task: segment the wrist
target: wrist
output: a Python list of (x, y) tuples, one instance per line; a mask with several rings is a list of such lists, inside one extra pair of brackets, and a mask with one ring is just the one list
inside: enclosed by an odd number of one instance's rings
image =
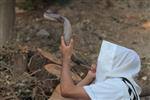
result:
[(71, 56), (63, 56), (63, 61), (67, 62), (65, 61), (71, 61)]
[(63, 58), (62, 63), (63, 64), (63, 68), (64, 68), (67, 69), (65, 68), (70, 69), (71, 68), (70, 64), (71, 60), (70, 58)]

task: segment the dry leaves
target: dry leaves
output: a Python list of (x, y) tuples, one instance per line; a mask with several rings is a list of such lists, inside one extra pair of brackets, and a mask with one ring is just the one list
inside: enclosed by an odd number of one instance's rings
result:
[(48, 64), (43, 67), (50, 73), (56, 75), (59, 79), (60, 77), (61, 66), (54, 64)]
[[(40, 54), (41, 55), (49, 60), (51, 63), (44, 66), (45, 69), (50, 73), (57, 76), (59, 78), (60, 78), (61, 72), (61, 60), (57, 58), (55, 58), (57, 57), (48, 52), (44, 51), (40, 49), (38, 49), (38, 51)], [(60, 94), (60, 84), (58, 85), (57, 86), (52, 95), (49, 99), (50, 100), (71, 100), (73, 99), (69, 99), (63, 98)], [(76, 81), (80, 81), (81, 80), (80, 76), (73, 72), (71, 72), (72, 76), (72, 79)]]
[[(61, 70), (61, 66), (54, 64), (48, 64), (43, 67), (50, 73), (55, 75), (59, 78), (60, 78)], [(77, 74), (72, 72), (71, 75), (72, 73), (72, 79), (76, 81), (80, 81), (81, 79)]]
[(57, 57), (52, 54), (48, 52), (44, 51), (43, 50), (38, 48), (37, 50), (41, 55), (49, 60), (49, 61), (58, 65), (61, 65), (61, 60), (57, 58), (55, 58)]

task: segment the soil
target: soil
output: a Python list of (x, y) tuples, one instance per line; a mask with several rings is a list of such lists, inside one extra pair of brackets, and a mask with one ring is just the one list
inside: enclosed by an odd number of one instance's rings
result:
[[(48, 9), (55, 11), (55, 12), (65, 16), (69, 19), (72, 25), (73, 31), (74, 46), (75, 52), (88, 62), (90, 64), (95, 63), (98, 55), (101, 43), (103, 39), (134, 49), (140, 55), (142, 63), (141, 71), (138, 77), (143, 83), (150, 84), (150, 24), (150, 1), (148, 0), (92, 0), (94, 1), (88, 0), (73, 0), (67, 4), (62, 6), (58, 5), (51, 5)], [(17, 13), (16, 20), (16, 41), (6, 45), (0, 52), (0, 98), (3, 98), (5, 100), (33, 100), (31, 99), (39, 100), (48, 99), (52, 93), (54, 89), (59, 82), (59, 79), (54, 75), (48, 73), (42, 66), (49, 63), (46, 59), (41, 57), (37, 52), (37, 48), (40, 48), (54, 54), (57, 58), (61, 58), (59, 49), (60, 41), (60, 36), (63, 31), (63, 26), (59, 23), (48, 21), (43, 18), (43, 12), (46, 10), (38, 10), (36, 11), (26, 11), (21, 13)], [(14, 58), (16, 54), (20, 54), (21, 57), (25, 57), (28, 64), (32, 56), (33, 58), (33, 62), (30, 66), (30, 68), (26, 68), (19, 77), (13, 76), (18, 72), (13, 72), (12, 66), (15, 62)], [(37, 33), (42, 30), (43, 30), (49, 33), (48, 35), (39, 34)], [(38, 68), (42, 71), (33, 74)], [(51, 80), (47, 82), (43, 81), (47, 79)], [(31, 69), (35, 67), (36, 65), (36, 69), (30, 70)], [(83, 73), (85, 69), (81, 69)], [(25, 65), (22, 62), (21, 65)]]

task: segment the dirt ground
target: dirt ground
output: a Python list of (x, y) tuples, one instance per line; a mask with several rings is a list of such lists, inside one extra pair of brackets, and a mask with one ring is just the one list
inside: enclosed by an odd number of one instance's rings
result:
[[(133, 49), (137, 51), (141, 58), (142, 62), (142, 66), (141, 71), (138, 77), (143, 83), (150, 84), (150, 12), (150, 0), (88, 0), (72, 0), (70, 3), (64, 6), (56, 5), (52, 5), (48, 8), (60, 14), (66, 16), (70, 21), (72, 25), (73, 30), (74, 46), (75, 52), (80, 55), (90, 64), (95, 63), (99, 52), (101, 42), (103, 39), (114, 42)], [(60, 35), (63, 31), (63, 28), (61, 24), (54, 22), (48, 21), (43, 18), (43, 14), (44, 10), (40, 11), (25, 12), (21, 13), (17, 13), (16, 20), (16, 41), (1, 50), (0, 61), (0, 98), (4, 97), (8, 100), (33, 100), (31, 99), (41, 100), (46, 99), (50, 96), (59, 80), (56, 76), (52, 75), (47, 75), (48, 73), (44, 71), (49, 79), (54, 79), (47, 83), (43, 83), (42, 77), (38, 77), (43, 74), (41, 72), (39, 76), (37, 75), (32, 75), (29, 70), (23, 73), (21, 78), (14, 79), (11, 69), (12, 69), (11, 65), (13, 61), (10, 61), (18, 52), (25, 57), (30, 58), (36, 50), (38, 48), (48, 51), (60, 58), (60, 53), (59, 49), (60, 41)], [(40, 67), (48, 63), (46, 59), (40, 58), (39, 54), (33, 57), (39, 58), (32, 62), (36, 62), (30, 65), (35, 66)], [(51, 85), (47, 90), (47, 85)], [(23, 50), (18, 47), (19, 44)], [(26, 54), (26, 49), (30, 49), (28, 51)], [(46, 34), (40, 34), (44, 32)], [(26, 60), (29, 62), (29, 59)], [(47, 91), (45, 92), (45, 88)]]

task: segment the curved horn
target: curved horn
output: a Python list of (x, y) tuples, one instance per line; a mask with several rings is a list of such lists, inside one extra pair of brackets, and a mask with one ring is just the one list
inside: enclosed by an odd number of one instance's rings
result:
[(72, 28), (69, 20), (65, 17), (58, 14), (55, 14), (50, 11), (48, 11), (44, 13), (44, 18), (46, 18), (46, 19), (59, 22), (63, 22), (64, 26), (64, 30), (63, 34), (66, 45), (68, 45), (70, 42), (72, 35)]

